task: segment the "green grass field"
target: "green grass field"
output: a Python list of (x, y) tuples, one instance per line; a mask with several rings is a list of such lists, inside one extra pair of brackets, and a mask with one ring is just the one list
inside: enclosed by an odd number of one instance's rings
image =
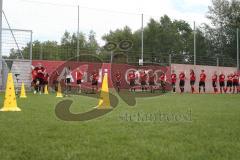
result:
[[(50, 95), (28, 95), (28, 99), (18, 99), (18, 105), (22, 110), (22, 112), (0, 112), (0, 160), (7, 160), (77, 160), (82, 159), (111, 160), (173, 160), (225, 160), (229, 159), (236, 160), (240, 159), (240, 95), (178, 95), (168, 94), (163, 96), (137, 99), (137, 103), (136, 107), (128, 107), (121, 99), (117, 108), (103, 117), (85, 122), (66, 122), (57, 118), (55, 114), (55, 105), (62, 99), (57, 99), (54, 94)], [(124, 115), (149, 114), (153, 114), (159, 112), (163, 113), (180, 115), (186, 113), (191, 109), (191, 120), (181, 120), (177, 121), (164, 119), (163, 121), (155, 120), (138, 121), (138, 118), (131, 120), (127, 118), (125, 120)], [(79, 96), (75, 96), (65, 99), (74, 99), (74, 103), (71, 109), (73, 113), (87, 111), (92, 106), (96, 106), (98, 100), (87, 97)], [(3, 106), (3, 94), (1, 94), (1, 101), (0, 106)]]

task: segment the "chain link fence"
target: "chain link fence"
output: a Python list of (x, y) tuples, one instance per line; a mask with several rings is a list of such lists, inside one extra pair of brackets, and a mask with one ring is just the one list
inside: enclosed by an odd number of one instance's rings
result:
[[(33, 60), (67, 60), (71, 59), (77, 55), (77, 47), (60, 47), (56, 45), (55, 47), (51, 46), (52, 47), (45, 47), (38, 45), (40, 46), (35, 46), (32, 51), (33, 55)], [(80, 55), (83, 54), (90, 54), (96, 56), (100, 58), (106, 63), (139, 63), (139, 59), (141, 59), (141, 53), (136, 52), (132, 51), (124, 52), (118, 51), (120, 52), (108, 52), (100, 49), (96, 50), (94, 50), (80, 49)], [(167, 54), (162, 54), (147, 52), (148, 53), (144, 53), (144, 64), (158, 63), (164, 66), (167, 66), (173, 63), (174, 64), (194, 64), (194, 56), (192, 55)], [(236, 67), (237, 65), (237, 60), (235, 59), (230, 58), (222, 56), (196, 56), (196, 65), (219, 66), (232, 67)], [(90, 58), (89, 61), (91, 61)]]

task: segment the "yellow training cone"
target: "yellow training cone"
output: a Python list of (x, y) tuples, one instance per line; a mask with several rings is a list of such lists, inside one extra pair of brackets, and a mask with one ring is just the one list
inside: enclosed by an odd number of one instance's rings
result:
[(26, 94), (25, 89), (24, 83), (22, 81), (21, 89), (20, 98), (27, 98)]
[(12, 73), (8, 73), (8, 76), (7, 81), (5, 94), (4, 105), (2, 109), (0, 109), (0, 111), (21, 111), (21, 109), (17, 107), (17, 103), (16, 98), (14, 85)]
[(61, 92), (61, 86), (59, 82), (58, 84), (58, 88), (56, 97), (58, 98), (62, 98), (63, 96)]
[(102, 85), (100, 96), (99, 102), (97, 107), (95, 108), (100, 109), (110, 109), (112, 108), (110, 102), (109, 94), (108, 81), (108, 74), (106, 73), (105, 72), (103, 80)]
[(48, 85), (45, 85), (44, 88), (44, 94), (47, 95), (49, 94), (48, 89)]

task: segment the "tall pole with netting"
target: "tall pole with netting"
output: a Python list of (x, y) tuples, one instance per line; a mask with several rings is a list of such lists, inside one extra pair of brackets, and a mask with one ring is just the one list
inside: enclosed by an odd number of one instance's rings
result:
[(194, 65), (196, 65), (196, 25), (194, 20)]
[(143, 47), (144, 43), (143, 40), (144, 36), (144, 32), (143, 23), (143, 13), (141, 16), (141, 60), (143, 65), (143, 63), (144, 59), (143, 61), (144, 55), (143, 56), (144, 49), (144, 45)]
[(79, 61), (79, 54), (80, 50), (79, 37), (79, 22), (80, 24), (79, 15), (79, 4), (78, 6), (78, 20), (77, 33), (77, 61)]
[(237, 28), (237, 69), (239, 69), (239, 28)]
[[(3, 77), (2, 74), (3, 63), (2, 60), (2, 14), (3, 8), (2, 10), (3, 6), (3, 0), (0, 0), (0, 74), (2, 78)], [(0, 81), (0, 85), (2, 85), (3, 79), (1, 78)]]

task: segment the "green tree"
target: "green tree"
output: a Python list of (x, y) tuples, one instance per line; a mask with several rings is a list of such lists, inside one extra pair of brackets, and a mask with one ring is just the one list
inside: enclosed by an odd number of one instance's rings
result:
[(210, 21), (211, 19), (212, 26), (208, 25), (205, 24), (204, 31), (205, 31), (205, 35), (209, 41), (209, 50), (213, 55), (223, 57), (229, 58), (236, 59), (236, 44), (237, 40), (236, 33), (237, 28), (240, 28), (240, 1), (238, 0), (212, 0), (212, 4), (209, 8), (209, 9), (207, 17)]

